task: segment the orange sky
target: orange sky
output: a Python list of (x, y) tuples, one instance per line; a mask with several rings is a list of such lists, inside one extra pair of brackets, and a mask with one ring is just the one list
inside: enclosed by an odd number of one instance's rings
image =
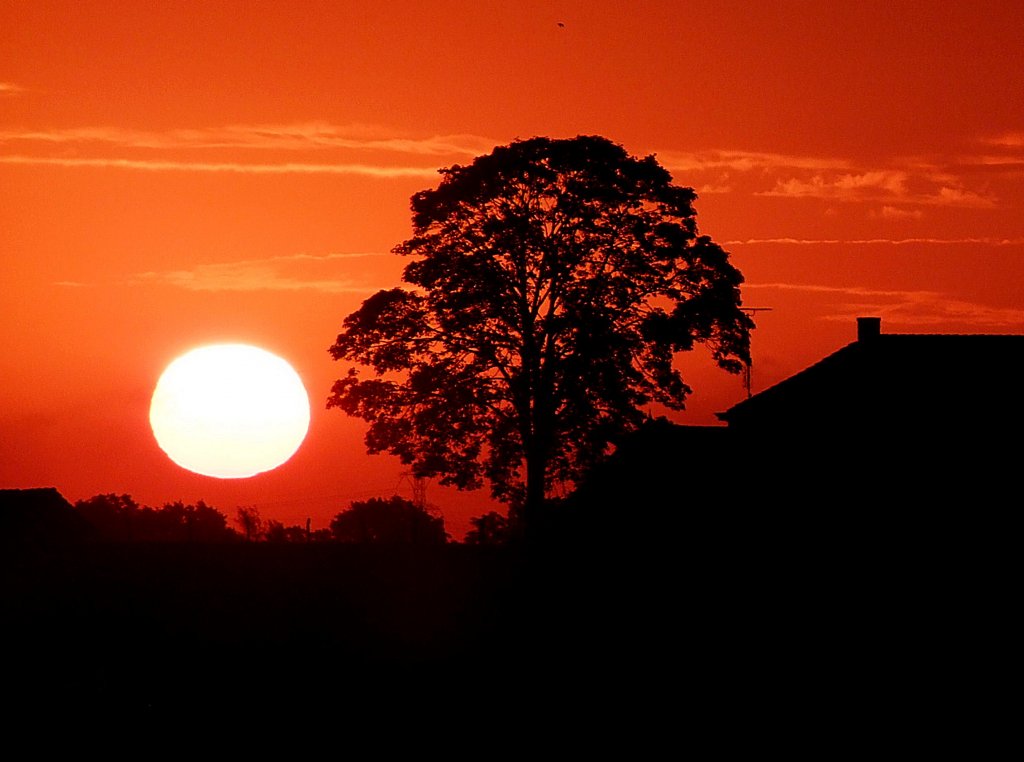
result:
[[(700, 229), (725, 245), (746, 277), (744, 304), (774, 308), (759, 316), (753, 344), (755, 390), (782, 379), (853, 339), (855, 315), (880, 315), (888, 332), (1024, 333), (1024, 6), (1019, 2), (488, 2), (59, 2), (0, 0), (0, 487), (57, 486), (71, 501), (103, 492), (127, 492), (143, 503), (204, 499), (232, 517), (237, 505), (257, 505), (265, 517), (323, 526), (352, 499), (412, 493), (393, 459), (364, 455), (362, 422), (323, 408), (332, 380), (345, 370), (326, 354), (346, 315), (375, 289), (397, 285), (403, 261), (387, 252), (410, 233), (409, 196), (437, 183), (436, 168), (463, 162), (517, 137), (601, 134), (637, 154), (656, 153), (680, 184), (697, 188)], [(147, 421), (150, 394), (165, 364), (194, 345), (227, 340), (258, 344), (288, 359), (304, 379), (314, 406), (309, 437), (294, 458), (276, 471), (247, 480), (221, 481), (184, 472), (158, 450)], [(680, 421), (703, 424), (744, 396), (741, 380), (683, 358), (695, 395)], [(443, 509), (452, 536), (462, 538), (469, 517), (493, 508), (484, 492), (459, 494), (433, 487), (426, 496)]]

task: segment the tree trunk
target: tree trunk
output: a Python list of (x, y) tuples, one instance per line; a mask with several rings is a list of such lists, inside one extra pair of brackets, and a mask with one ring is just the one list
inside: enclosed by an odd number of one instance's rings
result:
[(528, 452), (526, 456), (526, 494), (522, 514), (522, 532), (527, 538), (536, 537), (542, 517), (545, 501), (545, 485), (546, 459), (536, 446), (533, 452)]

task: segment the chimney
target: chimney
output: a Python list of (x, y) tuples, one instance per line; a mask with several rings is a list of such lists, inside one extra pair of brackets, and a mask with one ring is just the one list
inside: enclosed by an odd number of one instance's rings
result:
[(860, 342), (867, 342), (880, 336), (881, 332), (880, 327), (881, 321), (881, 317), (857, 317), (857, 340)]

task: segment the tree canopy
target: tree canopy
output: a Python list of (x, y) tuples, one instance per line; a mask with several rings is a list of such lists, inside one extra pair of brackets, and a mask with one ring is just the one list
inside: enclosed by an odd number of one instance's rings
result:
[(205, 542), (226, 542), (238, 540), (238, 536), (227, 524), (226, 516), (200, 499), (196, 504), (186, 504), (179, 500), (156, 508), (139, 504), (129, 495), (108, 493), (77, 501), (74, 505), (78, 512), (94, 526), (102, 539), (112, 541)]
[(357, 543), (424, 544), (434, 545), (446, 543), (448, 538), (442, 517), (433, 515), (413, 502), (397, 496), (388, 499), (378, 498), (352, 502), (349, 508), (335, 515), (330, 524), (331, 533), (336, 541)]
[(330, 354), (358, 365), (335, 383), (327, 403), (370, 423), (366, 438), (369, 453), (394, 453), (418, 475), (439, 477), (442, 484), (474, 489), (489, 481), (495, 497), (528, 510), (539, 506), (555, 483), (571, 483), (608, 452), (611, 441), (641, 424), (646, 406), (655, 403), (680, 411), (690, 391), (676, 362), (678, 354), (704, 343), (720, 367), (737, 373), (748, 360), (750, 319), (741, 309), (741, 275), (720, 246), (697, 232), (693, 189), (677, 186), (653, 155), (638, 159), (604, 137), (582, 136), (563, 140), (538, 137), (501, 146), (465, 165), (442, 169), (439, 187), (412, 196), (413, 235), (392, 250), (411, 259), (402, 276), (408, 287), (379, 291), (347, 318)]
[(491, 511), (485, 514), (470, 519), (471, 528), (464, 537), (464, 543), (478, 545), (492, 545), (501, 544), (507, 541), (509, 533), (507, 517), (496, 511)]

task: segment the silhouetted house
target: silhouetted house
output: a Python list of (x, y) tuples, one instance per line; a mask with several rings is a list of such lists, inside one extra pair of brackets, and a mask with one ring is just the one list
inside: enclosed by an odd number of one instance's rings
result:
[(32, 547), (44, 544), (68, 542), (83, 539), (91, 530), (91, 526), (55, 488), (38, 488), (34, 489), (0, 489), (0, 545), (6, 548), (19, 547)]
[(578, 489), (579, 497), (594, 501), (604, 500), (619, 506), (632, 503), (649, 505), (653, 502), (675, 503), (681, 500), (685, 503), (713, 474), (729, 468), (731, 449), (728, 430), (722, 426), (683, 426), (674, 424), (664, 418), (650, 419), (637, 430), (616, 443), (614, 455), (595, 469)]
[(944, 502), (997, 498), (1000, 490), (1015, 484), (1019, 446), (1013, 442), (1024, 427), (1024, 398), (1021, 387), (1024, 364), (1024, 335), (882, 334), (880, 318), (858, 317), (858, 339), (791, 377), (718, 414), (734, 436), (736, 446), (751, 455), (749, 463), (762, 488), (776, 496), (794, 494), (803, 501), (877, 502), (881, 501)]
[(636, 431), (616, 442), (614, 454), (590, 471), (560, 509), (564, 522), (560, 528), (566, 540), (648, 546), (653, 542), (678, 542), (683, 534), (691, 535), (711, 520), (717, 522), (723, 515), (722, 504), (731, 504), (735, 495), (733, 486), (742, 478), (728, 429), (724, 426), (680, 426), (662, 418), (650, 419)]
[(592, 471), (566, 503), (566, 516), (579, 533), (629, 538), (684, 540), (686, 554), (757, 554), (762, 546), (791, 549), (817, 543), (832, 553), (838, 546), (879, 548), (879, 542), (907, 543), (909, 538), (979, 535), (979, 522), (989, 521), (988, 537), (1020, 501), (1019, 437), (1024, 428), (1024, 335), (882, 334), (880, 318), (859, 318), (857, 340), (798, 373), (718, 414), (726, 426), (680, 426), (656, 419), (617, 444), (615, 454)]

